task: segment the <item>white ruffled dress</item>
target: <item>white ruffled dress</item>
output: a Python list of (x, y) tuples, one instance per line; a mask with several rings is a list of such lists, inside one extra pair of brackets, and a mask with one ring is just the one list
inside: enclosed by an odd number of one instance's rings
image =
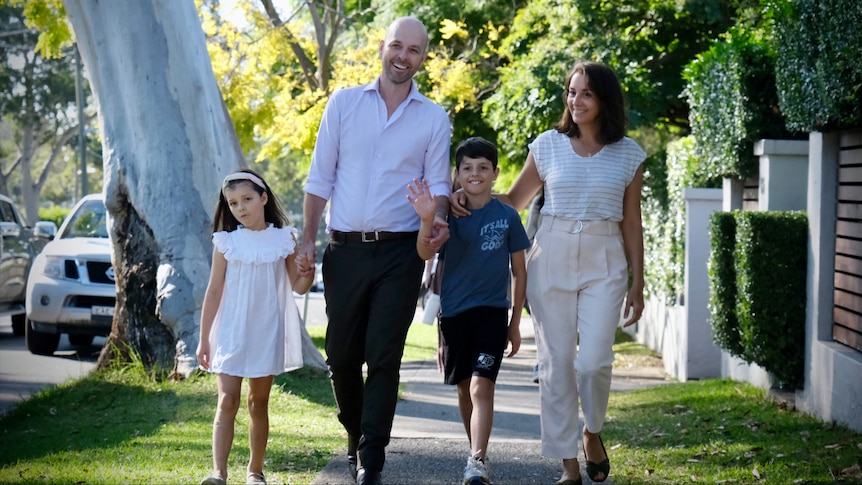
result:
[(254, 231), (242, 227), (230, 232), (217, 232), (213, 234), (213, 242), (216, 248), (227, 260), (224, 291), (219, 309), (215, 317), (210, 335), (212, 358), (211, 372), (249, 378), (276, 375), (299, 368), (303, 364), (302, 357), (300, 319), (284, 260), (295, 251), (297, 230), (292, 227), (277, 228), (271, 225), (264, 230)]

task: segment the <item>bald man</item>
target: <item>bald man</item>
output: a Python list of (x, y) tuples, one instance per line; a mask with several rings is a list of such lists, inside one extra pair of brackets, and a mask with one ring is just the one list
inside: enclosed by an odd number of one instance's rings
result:
[[(406, 197), (408, 185), (414, 180), (427, 180), (438, 206), (432, 238), (422, 242), (437, 251), (449, 236), (446, 221), (451, 184), (449, 157), (451, 135), (448, 117), (443, 109), (418, 92), (413, 77), (428, 55), (428, 34), (423, 24), (414, 17), (403, 17), (392, 22), (378, 48), (383, 71), (371, 84), (336, 91), (326, 103), (305, 188), (303, 234), (301, 252), (315, 261), (315, 230), (329, 201), (328, 230), (331, 239), (323, 254), (323, 273), (328, 324), (325, 348), (340, 420), (348, 434), (347, 454), (349, 471), (359, 484), (380, 484), (396, 406), (400, 367), (407, 332), (415, 312), (424, 264), (415, 250), (420, 220)], [(367, 376), (363, 380), (363, 364), (367, 364)]]

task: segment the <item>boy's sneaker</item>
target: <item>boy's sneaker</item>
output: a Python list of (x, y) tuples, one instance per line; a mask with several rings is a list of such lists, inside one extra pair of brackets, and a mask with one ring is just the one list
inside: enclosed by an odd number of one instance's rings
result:
[(490, 474), (490, 466), (486, 463), (485, 459), (479, 456), (479, 451), (475, 454), (468, 457), (467, 462), (467, 466), (465, 467), (463, 485), (490, 485), (489, 472)]

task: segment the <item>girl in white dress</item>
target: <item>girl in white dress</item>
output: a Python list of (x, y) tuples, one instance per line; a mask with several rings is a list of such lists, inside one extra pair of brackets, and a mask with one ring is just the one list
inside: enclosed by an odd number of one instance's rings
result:
[(292, 292), (304, 294), (312, 284), (313, 272), (299, 269), (299, 265), (313, 268), (313, 264), (297, 261), (296, 229), (289, 226), (277, 199), (263, 179), (248, 169), (232, 173), (225, 178), (215, 213), (214, 222), (212, 268), (202, 308), (197, 358), (201, 368), (218, 374), (218, 404), (213, 426), (212, 445), (214, 474), (200, 482), (206, 485), (224, 485), (227, 479), (227, 461), (234, 435), (234, 422), (239, 407), (242, 378), (249, 379), (247, 402), (250, 416), (249, 433), (250, 457), (247, 469), (247, 483), (266, 484), (262, 470), (269, 430), (268, 403), (274, 376), (302, 366), (301, 335), (299, 316)]

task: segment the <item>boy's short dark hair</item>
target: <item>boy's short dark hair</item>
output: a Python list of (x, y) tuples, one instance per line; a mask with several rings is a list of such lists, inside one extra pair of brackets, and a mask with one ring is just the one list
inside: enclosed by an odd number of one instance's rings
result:
[(491, 142), (481, 137), (471, 137), (462, 141), (458, 146), (455, 154), (456, 170), (460, 168), (460, 164), (465, 157), (474, 158), (485, 158), (492, 162), (493, 169), (496, 169), (498, 164), (498, 152), (496, 146)]

